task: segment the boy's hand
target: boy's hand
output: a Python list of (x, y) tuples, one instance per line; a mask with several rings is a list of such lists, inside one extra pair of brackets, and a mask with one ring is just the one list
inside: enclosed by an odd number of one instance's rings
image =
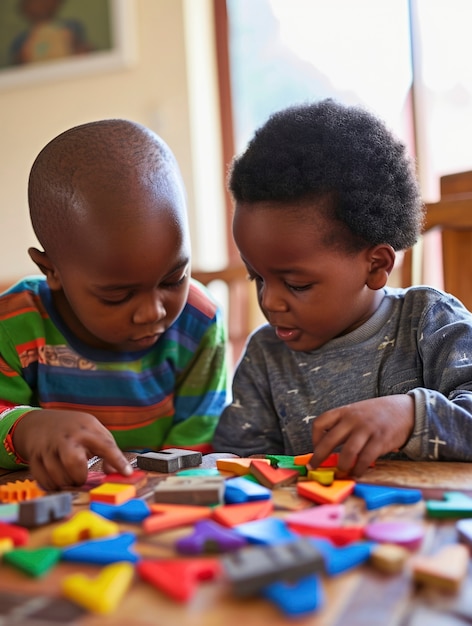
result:
[(378, 457), (401, 447), (408, 441), (414, 426), (415, 414), (413, 397), (402, 394), (369, 399), (330, 410), (316, 417), (313, 423), (312, 438), (315, 451), (310, 462), (311, 468), (316, 468), (340, 445), (338, 469), (343, 472), (348, 472), (355, 476), (361, 476)]
[(95, 455), (103, 458), (107, 471), (115, 471), (126, 475), (131, 474), (132, 469), (127, 460), (117, 446), (111, 433), (91, 414), (72, 411), (50, 410), (37, 410), (27, 413), (18, 423), (13, 436), (13, 444), (19, 456), (29, 463), (32, 475), (45, 490), (53, 490), (68, 486), (81, 485), (86, 481), (88, 473), (87, 460)]

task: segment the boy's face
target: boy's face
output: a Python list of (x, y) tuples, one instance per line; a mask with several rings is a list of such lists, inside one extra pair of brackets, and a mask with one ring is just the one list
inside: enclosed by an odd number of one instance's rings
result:
[[(97, 207), (103, 206), (103, 211), (95, 211), (95, 215), (105, 214), (107, 218), (98, 217), (77, 225), (77, 238), (68, 251), (62, 251), (60, 262), (54, 266), (54, 277), (48, 277), (55, 304), (68, 327), (79, 339), (95, 348), (125, 352), (135, 352), (151, 347), (178, 317), (185, 305), (189, 291), (190, 249), (185, 213), (180, 196), (168, 191), (158, 197), (149, 194), (133, 195), (133, 205), (117, 193), (115, 199), (97, 190), (86, 199)], [(159, 202), (160, 211), (149, 209), (145, 204)], [(110, 207), (116, 208), (115, 215), (128, 217), (114, 217)], [(125, 202), (130, 203), (129, 207), (122, 209)]]
[(332, 339), (355, 329), (368, 319), (378, 306), (381, 296), (380, 292), (369, 288), (366, 283), (372, 267), (368, 249), (349, 254), (340, 250), (327, 247), (322, 236), (326, 232), (327, 221), (312, 207), (313, 218), (308, 221), (301, 212), (286, 210), (282, 207), (261, 202), (256, 205), (237, 204), (233, 224), (234, 239), (251, 278), (255, 280), (260, 308), (280, 339), (293, 351), (310, 351), (316, 349)]

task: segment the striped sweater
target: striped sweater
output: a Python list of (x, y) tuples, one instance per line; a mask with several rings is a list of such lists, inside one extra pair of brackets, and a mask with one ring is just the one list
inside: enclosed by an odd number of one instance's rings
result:
[(18, 468), (18, 460), (6, 444), (6, 438), (16, 420), (31, 408), (74, 410), (91, 413), (111, 431), (120, 449), (159, 449), (163, 447), (183, 447), (208, 452), (218, 418), (226, 402), (226, 382), (225, 332), (221, 311), (204, 287), (192, 280), (187, 303), (180, 316), (152, 347), (141, 352), (119, 353), (95, 349), (80, 342), (64, 325), (54, 307), (47, 283), (42, 277), (30, 277), (19, 282), (0, 297), (0, 439), (0, 468)]

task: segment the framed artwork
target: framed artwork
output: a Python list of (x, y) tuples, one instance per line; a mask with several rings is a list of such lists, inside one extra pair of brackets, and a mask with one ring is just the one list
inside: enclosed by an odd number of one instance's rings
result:
[(0, 0), (0, 89), (21, 86), (96, 72), (113, 70), (130, 65), (135, 58), (132, 0)]

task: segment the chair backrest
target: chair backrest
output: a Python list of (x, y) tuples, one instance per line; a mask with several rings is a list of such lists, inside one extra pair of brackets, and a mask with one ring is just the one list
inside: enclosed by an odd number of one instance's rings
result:
[[(192, 269), (192, 277), (211, 289), (223, 307), (226, 311), (229, 344), (231, 351), (231, 360), (233, 367), (239, 359), (248, 336), (254, 327), (250, 294), (250, 288), (254, 288), (249, 282), (246, 268), (242, 265), (234, 265), (215, 271), (202, 271)], [(216, 288), (218, 283), (223, 283), (226, 293), (221, 297), (212, 290), (213, 284)]]
[[(440, 201), (426, 204), (425, 233), (440, 228), (441, 236), (441, 248), (444, 284), (444, 289), (459, 298), (468, 309), (472, 310), (472, 170), (459, 173), (446, 175), (440, 179)], [(412, 283), (412, 254), (409, 250), (405, 255), (402, 282), (406, 286)]]

